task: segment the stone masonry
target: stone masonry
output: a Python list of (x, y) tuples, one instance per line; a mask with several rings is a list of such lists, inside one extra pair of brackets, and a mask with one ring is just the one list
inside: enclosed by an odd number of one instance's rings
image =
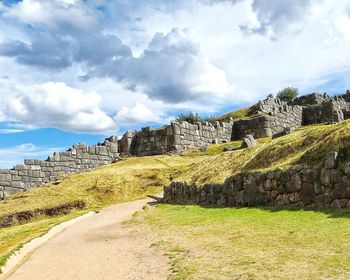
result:
[(187, 122), (181, 123), (174, 121), (169, 125), (156, 129), (146, 127), (139, 131), (129, 131), (125, 133), (119, 142), (119, 152), (139, 156), (162, 154), (169, 152), (182, 151), (195, 147), (217, 143), (228, 142), (234, 140), (241, 140), (247, 135), (251, 135), (255, 138), (272, 137), (279, 135), (283, 135), (285, 131), (290, 131), (303, 125), (322, 123), (327, 123), (339, 122), (350, 117), (350, 93), (348, 90), (345, 94), (334, 97), (323, 94), (315, 93), (299, 97), (290, 102), (285, 102), (271, 97), (259, 102), (251, 107), (248, 117), (230, 122), (200, 123), (191, 124)]
[(17, 165), (10, 169), (0, 169), (0, 198), (6, 195), (32, 187), (34, 187), (53, 180), (64, 174), (86, 171), (92, 168), (112, 163), (118, 159), (119, 155), (118, 150), (117, 137), (111, 136), (101, 143), (91, 146), (87, 146), (83, 144), (78, 144), (64, 152), (56, 152), (46, 160), (28, 159), (25, 160), (23, 165)]
[(250, 172), (237, 174), (226, 179), (224, 183), (220, 184), (207, 184), (199, 186), (185, 182), (172, 182), (169, 186), (164, 188), (164, 202), (168, 203), (185, 204), (195, 204), (213, 206), (279, 206), (300, 207), (324, 209), (329, 208), (337, 209), (344, 208), (350, 208), (350, 162), (337, 162), (337, 152), (331, 152), (328, 156), (323, 167), (305, 168), (299, 165), (293, 166), (286, 170), (279, 168), (266, 172)]
[(39, 160), (31, 159), (25, 160), (24, 165), (17, 165), (11, 169), (0, 169), (0, 198), (6, 193), (10, 193), (39, 185), (46, 182), (53, 180), (62, 174), (85, 171), (97, 166), (108, 164), (115, 161), (120, 153), (125, 155), (140, 156), (156, 155), (171, 152), (179, 152), (198, 147), (202, 147), (212, 144), (228, 142), (234, 140), (240, 140), (251, 134), (254, 138), (275, 137), (283, 135), (302, 125), (339, 122), (350, 117), (350, 90), (345, 93), (334, 97), (324, 94), (314, 93), (296, 98), (290, 102), (286, 102), (270, 97), (253, 105), (247, 118), (225, 122), (201, 122), (193, 123), (172, 121), (171, 124), (157, 129), (146, 127), (139, 131), (127, 131), (118, 142), (115, 136), (106, 139), (103, 143), (99, 143), (93, 146), (86, 146), (82, 144), (75, 145), (70, 149), (64, 152), (55, 153), (46, 160)]
[(172, 121), (171, 124), (157, 129), (151, 129), (148, 127), (143, 128), (141, 131), (133, 132), (128, 131), (119, 141), (119, 149), (120, 153), (142, 156), (161, 154), (169, 152), (182, 151), (201, 146), (231, 141), (232, 127), (232, 123), (221, 122), (217, 122), (214, 124), (208, 122), (191, 124), (187, 122), (182, 122)]
[(233, 125), (232, 138), (234, 140), (242, 139), (246, 135), (251, 134), (256, 138), (271, 137), (282, 132), (287, 128), (294, 129), (302, 125), (303, 108), (298, 105), (290, 105), (286, 102), (269, 97), (266, 100), (260, 101), (251, 108), (250, 114), (256, 117), (235, 121)]

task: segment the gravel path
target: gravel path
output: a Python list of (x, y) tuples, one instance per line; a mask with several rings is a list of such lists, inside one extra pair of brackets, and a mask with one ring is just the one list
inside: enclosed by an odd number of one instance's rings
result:
[(154, 248), (150, 247), (152, 241), (139, 232), (133, 232), (121, 226), (123, 222), (129, 220), (134, 212), (140, 210), (149, 200), (140, 200), (116, 205), (104, 209), (100, 212), (74, 224), (46, 242), (36, 250), (32, 254), (7, 280), (60, 280), (65, 279), (104, 280), (111, 279), (116, 280), (133, 279), (138, 280), (143, 279), (158, 280), (167, 278), (169, 266), (167, 258)]

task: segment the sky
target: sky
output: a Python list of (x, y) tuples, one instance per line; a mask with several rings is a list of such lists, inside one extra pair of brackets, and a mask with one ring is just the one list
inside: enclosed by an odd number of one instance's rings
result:
[(44, 158), (56, 150), (63, 150), (76, 143), (94, 144), (111, 135), (121, 136), (127, 129), (138, 129), (148, 125), (155, 127), (166, 124), (178, 114), (193, 111), (205, 116), (219, 115), (253, 103), (288, 86), (296, 87), (302, 95), (313, 92), (342, 93), (349, 89), (350, 57), (350, 0), (141, 0), (6, 0), (0, 2), (0, 167), (7, 167), (22, 162), (24, 158)]

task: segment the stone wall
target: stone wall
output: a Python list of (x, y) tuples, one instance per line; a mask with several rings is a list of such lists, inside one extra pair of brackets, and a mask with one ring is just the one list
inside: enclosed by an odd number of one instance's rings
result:
[(105, 139), (105, 141), (92, 146), (87, 146), (83, 144), (78, 144), (64, 152), (56, 152), (46, 160), (28, 159), (24, 160), (24, 164), (15, 166), (11, 169), (0, 169), (0, 198), (8, 194), (34, 187), (53, 180), (64, 174), (86, 171), (92, 168), (112, 163), (119, 157), (118, 150), (117, 137), (113, 136), (112, 137)]
[(195, 185), (191, 185), (185, 182), (172, 182), (169, 186), (164, 189), (164, 202), (182, 204), (195, 204), (217, 206), (281, 206), (300, 207), (324, 209), (329, 208), (350, 208), (350, 162), (341, 163), (337, 161), (337, 152), (332, 152), (328, 156), (323, 167), (307, 168), (300, 166), (293, 166), (286, 170), (280, 168), (266, 173), (256, 172), (240, 173), (228, 178), (223, 184), (206, 184), (200, 187)]
[(242, 139), (246, 135), (251, 134), (256, 138), (269, 137), (281, 133), (287, 128), (294, 129), (302, 125), (302, 120), (303, 110), (301, 106), (297, 105), (291, 105), (278, 99), (268, 97), (266, 100), (260, 101), (252, 107), (251, 114), (258, 116), (240, 120), (234, 122), (232, 134), (232, 139), (237, 140)]
[(350, 91), (336, 97), (315, 93), (299, 97), (288, 103), (271, 97), (259, 102), (251, 107), (248, 118), (234, 121), (209, 123), (208, 122), (191, 124), (187, 122), (178, 122), (174, 121), (169, 125), (156, 129), (144, 128), (140, 131), (127, 131), (119, 141), (114, 137), (108, 138), (105, 142), (89, 147), (79, 144), (65, 152), (57, 153), (45, 160), (25, 160), (24, 165), (18, 165), (11, 169), (0, 169), (0, 196), (5, 192), (12, 192), (35, 186), (54, 179), (61, 174), (84, 171), (94, 167), (113, 162), (119, 156), (118, 151), (123, 154), (139, 156), (162, 154), (170, 152), (177, 152), (212, 144), (227, 142), (241, 139), (247, 135), (252, 135), (256, 138), (283, 135), (286, 130), (290, 131), (304, 124), (312, 124), (328, 122), (338, 122), (350, 117)]
[(338, 111), (334, 110), (332, 101), (327, 101), (318, 105), (314, 105), (305, 107), (303, 111), (303, 125), (307, 125), (320, 123), (333, 122), (338, 122), (344, 120), (344, 117), (341, 111)]
[(297, 97), (290, 102), (288, 102), (292, 105), (306, 106), (313, 105), (318, 105), (326, 101), (330, 101), (331, 99), (332, 98), (325, 93), (321, 94), (322, 93), (310, 93), (312, 94), (304, 95)]
[(231, 141), (232, 127), (232, 123), (220, 122), (213, 124), (207, 122), (191, 124), (187, 122), (181, 122), (172, 121), (171, 124), (157, 129), (150, 129), (148, 126), (137, 132), (126, 132), (119, 142), (120, 152), (138, 156), (143, 156), (161, 154), (177, 151), (182, 151), (201, 146), (206, 145)]
[(322, 123), (331, 122), (329, 123), (335, 122), (336, 123), (344, 120), (350, 117), (350, 93), (348, 90), (345, 94), (333, 97), (326, 94), (314, 93), (298, 97), (289, 103), (295, 105), (299, 105), (303, 107), (303, 117), (302, 124), (306, 125)]
[(253, 135), (254, 138), (257, 138), (272, 137), (273, 134), (272, 129), (272, 118), (268, 116), (259, 116), (249, 119), (244, 119), (236, 121), (234, 121), (232, 131), (232, 140), (238, 140), (242, 139), (247, 135)]
[(290, 127), (288, 128), (294, 129), (301, 126), (302, 124), (303, 108), (298, 105), (290, 105), (287, 103), (278, 99), (271, 98), (267, 98), (267, 99), (263, 101), (259, 101), (257, 104), (257, 110), (264, 113), (269, 115), (270, 119), (272, 134), (276, 134), (282, 132), (285, 128)]

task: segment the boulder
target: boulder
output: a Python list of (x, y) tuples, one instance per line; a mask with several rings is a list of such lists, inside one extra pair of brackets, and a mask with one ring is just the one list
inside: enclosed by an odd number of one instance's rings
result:
[(257, 142), (252, 135), (248, 135), (244, 137), (243, 140), (241, 147), (242, 148), (246, 148), (254, 146), (258, 145), (257, 144)]
[(274, 139), (282, 136), (288, 135), (292, 133), (292, 128), (290, 127), (286, 127), (280, 132), (276, 132), (278, 133), (273, 134), (272, 138)]
[(224, 152), (229, 151), (233, 151), (234, 149), (234, 147), (232, 146), (225, 146), (223, 149)]
[(199, 151), (202, 152), (208, 151), (207, 150), (207, 146), (205, 145), (203, 145), (199, 147)]

